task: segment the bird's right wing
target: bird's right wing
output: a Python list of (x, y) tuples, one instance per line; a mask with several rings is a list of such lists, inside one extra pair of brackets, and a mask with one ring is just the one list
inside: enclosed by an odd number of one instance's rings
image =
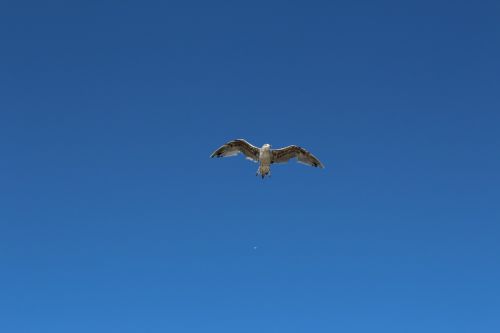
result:
[(279, 149), (272, 150), (272, 163), (284, 163), (289, 161), (290, 159), (297, 158), (298, 162), (306, 164), (312, 166), (317, 167), (324, 168), (323, 164), (313, 155), (310, 152), (303, 148), (295, 145), (290, 146)]
[(234, 156), (241, 152), (249, 159), (254, 161), (258, 161), (260, 152), (259, 148), (254, 146), (243, 139), (237, 139), (228, 142), (222, 146), (212, 153), (211, 157), (223, 157)]

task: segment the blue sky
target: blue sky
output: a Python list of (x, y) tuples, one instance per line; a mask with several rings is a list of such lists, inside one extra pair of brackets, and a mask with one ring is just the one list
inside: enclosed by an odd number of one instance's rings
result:
[[(0, 5), (0, 266), (0, 332), (496, 332), (500, 331), (499, 158), (500, 92), (500, 4), (496, 1), (246, 1), (67, 2), (3, 1)], [(264, 181), (254, 176), (257, 166), (241, 158), (209, 159), (210, 153), (224, 142), (241, 136), (259, 146), (267, 142), (276, 147), (297, 143), (311, 150), (327, 166), (323, 171), (294, 163), (273, 166), (273, 177)]]

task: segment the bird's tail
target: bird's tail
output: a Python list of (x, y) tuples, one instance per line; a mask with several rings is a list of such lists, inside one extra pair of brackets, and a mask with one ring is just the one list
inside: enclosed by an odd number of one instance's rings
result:
[(259, 167), (258, 172), (261, 176), (263, 179), (266, 175), (270, 174), (270, 166), (268, 165), (262, 165), (262, 163)]

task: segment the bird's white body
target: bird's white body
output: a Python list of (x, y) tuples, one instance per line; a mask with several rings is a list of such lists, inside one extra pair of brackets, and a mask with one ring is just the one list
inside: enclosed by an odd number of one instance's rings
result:
[(259, 173), (264, 177), (268, 174), (270, 174), (270, 166), (272, 158), (271, 146), (269, 144), (265, 144), (260, 148), (259, 155), (259, 163), (260, 163), (258, 171), (257, 172), (257, 176)]

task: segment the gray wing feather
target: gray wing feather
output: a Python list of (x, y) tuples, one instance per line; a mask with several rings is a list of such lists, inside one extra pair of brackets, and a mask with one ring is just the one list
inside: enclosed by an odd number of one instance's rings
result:
[(225, 157), (234, 156), (240, 153), (242, 153), (249, 159), (254, 161), (258, 161), (259, 157), (260, 150), (256, 147), (249, 143), (243, 139), (237, 139), (228, 142), (216, 150), (212, 153), (211, 157)]
[(313, 155), (305, 149), (301, 147), (293, 145), (279, 149), (272, 150), (272, 163), (284, 163), (288, 161), (293, 158), (297, 158), (298, 162), (308, 165), (316, 167), (324, 168), (324, 165)]

